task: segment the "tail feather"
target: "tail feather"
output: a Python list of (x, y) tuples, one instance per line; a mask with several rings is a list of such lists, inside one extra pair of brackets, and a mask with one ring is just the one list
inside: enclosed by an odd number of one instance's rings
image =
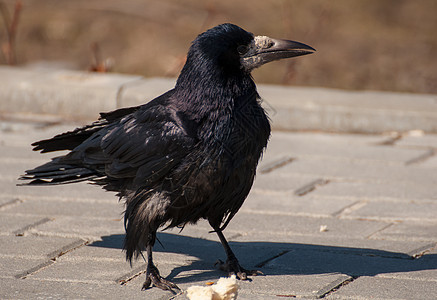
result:
[(59, 134), (49, 139), (42, 140), (32, 143), (33, 149), (35, 151), (41, 151), (41, 153), (44, 153), (62, 150), (72, 150), (83, 142), (87, 139), (94, 133), (104, 127), (108, 123), (104, 120), (100, 120), (90, 125), (75, 129), (75, 130)]
[(62, 157), (58, 157), (49, 162), (45, 164), (30, 170), (25, 171), (25, 175), (23, 175), (18, 179), (23, 180), (30, 180), (30, 182), (19, 185), (56, 185), (84, 181), (99, 177), (96, 171), (80, 166), (71, 165), (62, 163)]
[(93, 122), (92, 124), (69, 131), (55, 136), (49, 139), (41, 140), (33, 143), (32, 146), (34, 146), (33, 151), (41, 151), (41, 153), (45, 153), (50, 152), (64, 150), (72, 150), (78, 146), (86, 140), (91, 136), (106, 126), (110, 123), (118, 120), (126, 115), (134, 112), (142, 106), (136, 106), (132, 107), (118, 109), (114, 111), (106, 113), (100, 113), (100, 117), (98, 121)]

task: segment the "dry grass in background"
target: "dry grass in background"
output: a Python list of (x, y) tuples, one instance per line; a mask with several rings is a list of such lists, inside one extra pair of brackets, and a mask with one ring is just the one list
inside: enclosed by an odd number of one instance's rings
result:
[[(301, 59), (276, 62), (254, 72), (257, 82), (341, 88), (437, 93), (437, 33), (437, 0), (332, 0), (265, 0), (193, 1), (163, 0), (157, 1), (135, 0), (22, 0), (22, 7), (15, 40), (17, 64), (22, 65), (42, 61), (59, 61), (75, 69), (118, 72), (151, 76), (178, 76), (191, 40), (199, 33), (220, 23), (233, 22), (254, 33), (280, 38), (289, 38), (307, 43), (318, 50), (316, 54)], [(16, 0), (0, 0), (12, 16)], [(0, 26), (0, 41), (3, 46), (7, 38), (7, 29)], [(4, 54), (0, 62), (8, 63)]]

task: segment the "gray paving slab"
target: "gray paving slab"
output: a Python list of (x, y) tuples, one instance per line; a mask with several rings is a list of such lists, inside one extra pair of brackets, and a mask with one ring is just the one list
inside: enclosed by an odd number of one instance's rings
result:
[[(67, 117), (80, 118), (98, 118), (98, 111), (107, 111), (114, 110), (117, 106), (117, 96), (120, 88), (123, 84), (140, 79), (140, 77), (136, 76), (116, 74), (104, 74), (73, 71), (67, 70), (45, 71), (38, 71), (34, 72), (15, 68), (5, 67), (0, 68), (0, 77), (6, 81), (1, 90), (1, 94), (0, 111), (6, 111), (11, 113), (16, 112), (24, 113), (25, 112), (47, 114), (59, 114)], [(24, 72), (22, 76), (18, 75), (20, 71)]]
[[(291, 236), (296, 235), (307, 234), (325, 236), (351, 236), (364, 238), (385, 227), (387, 223), (378, 221), (360, 220), (341, 220), (337, 218), (327, 217), (308, 217), (293, 215), (286, 212), (283, 214), (271, 213), (260, 211), (242, 211), (235, 216), (233, 221), (229, 224), (228, 229), (242, 234), (255, 233), (262, 235), (268, 235), (273, 232)], [(320, 231), (320, 226), (325, 226), (329, 229), (326, 232)]]
[(2, 245), (2, 250), (1, 255), (7, 257), (15, 257), (38, 258), (46, 258), (50, 259), (57, 256), (60, 252), (75, 248), (82, 244), (84, 240), (77, 238), (51, 237), (37, 236), (30, 235), (28, 236), (20, 236), (11, 235), (7, 236), (0, 236), (0, 240)]
[(431, 157), (429, 157), (425, 160), (422, 161), (418, 163), (421, 166), (425, 168), (429, 168), (436, 169), (437, 167), (437, 156), (435, 155)]
[[(299, 216), (328, 217), (334, 215), (345, 208), (355, 203), (357, 199), (349, 198), (325, 198), (323, 199), (310, 196), (304, 197), (295, 195), (293, 192), (283, 193), (278, 193), (268, 192), (271, 190), (260, 190), (254, 189), (250, 194), (240, 210), (240, 211), (249, 213), (252, 212), (257, 214), (261, 212), (268, 214), (286, 214)], [(268, 198), (268, 205), (266, 205), (266, 198)]]
[(381, 220), (400, 220), (423, 221), (427, 221), (437, 223), (436, 217), (437, 215), (437, 202), (404, 202), (394, 203), (391, 201), (375, 201), (366, 203), (359, 208), (343, 215), (343, 217), (364, 219)]
[(139, 80), (124, 84), (122, 89), (120, 93), (118, 105), (121, 107), (136, 106), (147, 102), (153, 99), (171, 89), (175, 86), (176, 79), (170, 78), (150, 78), (146, 80)]
[[(130, 285), (122, 286), (116, 283), (106, 284), (63, 281), (52, 281), (32, 279), (19, 280), (7, 278), (2, 278), (2, 283), (0, 286), (0, 293), (3, 299), (128, 299), (140, 299), (146, 297), (144, 292), (140, 290), (140, 286), (134, 286)], [(152, 289), (147, 291), (147, 295), (152, 299), (162, 300), (170, 298), (171, 294), (158, 289)]]
[(29, 270), (36, 266), (42, 265), (47, 262), (47, 258), (43, 257), (44, 258), (21, 257), (0, 256), (0, 269), (1, 277), (6, 277), (18, 279), (16, 276), (21, 274), (25, 274)]
[(271, 248), (276, 249), (276, 253), (279, 254), (285, 250), (308, 249), (314, 251), (326, 252), (327, 251), (341, 253), (357, 253), (363, 255), (410, 259), (414, 256), (422, 254), (424, 250), (429, 251), (435, 246), (434, 242), (424, 241), (394, 240), (374, 239), (363, 239), (358, 237), (348, 236), (343, 237), (331, 236), (298, 235), (288, 236), (277, 234), (271, 234), (268, 236), (264, 236), (254, 233), (250, 233), (243, 235), (229, 235), (231, 240), (235, 242), (248, 242), (257, 243), (261, 242)]
[(317, 197), (323, 197), (327, 198), (331, 197), (338, 198), (346, 198), (359, 200), (376, 201), (381, 200), (404, 201), (421, 201), (419, 200), (430, 201), (437, 200), (437, 194), (435, 189), (435, 185), (431, 182), (417, 182), (403, 181), (401, 185), (397, 181), (391, 182), (374, 180), (370, 182), (360, 181), (355, 181), (351, 179), (351, 181), (331, 181), (327, 184), (319, 187), (312, 192), (311, 195)]
[(408, 221), (399, 223), (395, 223), (374, 234), (371, 238), (398, 240), (425, 241), (437, 241), (437, 221), (434, 217), (433, 222), (427, 222), (422, 219), (417, 222), (410, 222)]
[(264, 168), (271, 166), (267, 162), (260, 165), (260, 170), (257, 175), (254, 182), (252, 189), (261, 192), (276, 192), (274, 193), (291, 191), (292, 192), (296, 190), (309, 183), (313, 182), (320, 178), (313, 176), (302, 176), (295, 174), (276, 174), (275, 172), (271, 172), (263, 173)]
[(273, 259), (266, 264), (263, 270), (272, 269), (275, 273), (286, 274), (324, 274), (335, 273), (346, 274), (353, 277), (370, 276), (375, 276), (380, 274), (395, 273), (406, 273), (416, 271), (415, 275), (410, 275), (416, 279), (423, 279), (433, 277), (429, 274), (436, 274), (436, 270), (431, 261), (422, 263), (421, 261), (408, 258), (389, 257), (390, 253), (385, 254), (381, 253), (373, 255), (357, 251), (352, 251), (336, 252), (336, 249), (331, 249), (327, 246), (324, 250), (298, 249), (290, 250), (277, 258)]
[(312, 157), (310, 156), (341, 158), (352, 158), (355, 160), (366, 160), (384, 163), (396, 163), (394, 162), (404, 163), (414, 158), (424, 154), (427, 150), (418, 148), (399, 148), (381, 145), (383, 141), (387, 137), (379, 136), (369, 136), (364, 138), (359, 142), (350, 137), (334, 134), (308, 133), (304, 135), (300, 133), (275, 132), (269, 143), (266, 158), (273, 156), (283, 156), (288, 155), (292, 157)]
[(376, 276), (378, 277), (383, 278), (409, 279), (418, 280), (434, 281), (437, 285), (437, 271), (435, 267), (437, 264), (437, 254), (433, 254), (427, 253), (429, 254), (424, 255), (417, 259), (413, 260), (412, 265), (414, 265), (414, 270), (407, 272), (395, 272), (382, 273)]
[(324, 287), (328, 286), (333, 282), (340, 280), (345, 280), (347, 276), (340, 274), (330, 274), (314, 275), (310, 274), (300, 275), (282, 274), (279, 282), (277, 276), (268, 274), (269, 270), (268, 268), (263, 268), (267, 275), (254, 277), (251, 282), (240, 282), (241, 293), (240, 295), (242, 299), (249, 299), (253, 295), (261, 295), (265, 298), (259, 298), (262, 299), (300, 298), (316, 298), (320, 297), (324, 290)]
[(46, 219), (45, 218), (40, 216), (32, 216), (34, 215), (26, 216), (20, 216), (12, 214), (12, 215), (0, 212), (0, 234), (14, 234), (21, 231), (25, 228), (32, 224), (35, 224), (42, 220)]
[(112, 219), (119, 220), (123, 211), (123, 206), (115, 201), (114, 203), (108, 202), (82, 201), (74, 200), (56, 201), (56, 198), (53, 200), (25, 199), (20, 203), (4, 210), (4, 212), (11, 214), (39, 215), (44, 216), (72, 216), (97, 218)]
[(40, 225), (34, 226), (27, 232), (38, 235), (60, 236), (71, 237), (78, 237), (90, 240), (95, 240), (102, 236), (113, 234), (120, 234), (124, 233), (123, 221), (119, 218), (112, 219), (76, 217), (66, 216), (59, 217), (52, 217), (51, 222), (46, 222)]
[(361, 277), (342, 287), (337, 291), (328, 296), (327, 299), (409, 299), (421, 299), (426, 300), (431, 299), (435, 299), (437, 294), (437, 285), (434, 281), (412, 280), (385, 278)]
[(145, 266), (144, 262), (138, 261), (134, 261), (132, 268), (123, 260), (107, 260), (93, 257), (89, 258), (77, 257), (72, 257), (68, 255), (64, 255), (57, 259), (55, 263), (39, 271), (32, 275), (32, 278), (36, 279), (54, 281), (54, 280), (80, 282), (95, 282), (111, 284), (111, 283), (115, 282), (124, 275), (130, 273), (134, 269), (138, 269), (145, 270)]
[(406, 167), (398, 164), (380, 163), (374, 163), (367, 161), (342, 158), (311, 157), (311, 158), (300, 157), (300, 158), (276, 170), (274, 172), (316, 176), (327, 179), (332, 179), (344, 181), (366, 181), (389, 182), (397, 181), (398, 182), (410, 182), (422, 184), (437, 184), (437, 178), (433, 169), (423, 168), (412, 166)]
[(422, 132), (418, 133), (420, 134), (412, 135), (406, 135), (404, 136), (400, 139), (395, 142), (395, 145), (401, 147), (422, 147), (433, 148), (437, 148), (437, 135), (435, 134), (425, 134)]
[[(26, 152), (31, 153), (36, 157), (45, 155), (43, 154), (38, 154), (38, 152), (30, 151), (32, 149), (31, 144), (36, 141), (53, 137), (54, 135), (72, 130), (84, 124), (77, 121), (69, 123), (62, 119), (52, 123), (51, 119), (44, 115), (42, 116), (38, 115), (31, 115), (28, 120), (20, 121), (7, 121), (0, 120), (0, 146), (5, 148), (10, 147), (22, 147), (22, 153)], [(38, 116), (42, 119), (40, 123), (34, 120)], [(49, 121), (44, 122), (45, 118)], [(44, 154), (48, 155), (52, 154)]]
[[(24, 173), (22, 168), (14, 167), (16, 171), (12, 175), (8, 175), (8, 178), (0, 178), (0, 187), (3, 191), (3, 195), (8, 195), (11, 197), (16, 197), (25, 200), (57, 201), (66, 201), (93, 202), (106, 203), (109, 205), (119, 203), (119, 199), (115, 195), (115, 193), (103, 191), (101, 187), (84, 183), (76, 183), (68, 185), (46, 186), (18, 186), (16, 185), (22, 183), (22, 181), (17, 180), (18, 174), (23, 174)], [(39, 164), (34, 164), (31, 166), (36, 166)]]
[[(427, 120), (433, 122), (436, 110), (435, 95), (427, 95), (419, 99), (415, 95), (404, 93), (389, 93), (369, 91), (364, 92), (354, 91), (342, 91), (338, 93), (333, 89), (317, 88), (309, 89), (296, 87), (292, 88), (260, 85), (259, 90), (261, 97), (273, 107), (276, 111), (274, 122), (277, 129), (312, 130), (329, 130), (341, 132), (381, 132), (394, 130), (403, 131), (418, 129), (428, 131), (429, 127), (422, 123)], [(416, 120), (419, 115), (423, 120)]]

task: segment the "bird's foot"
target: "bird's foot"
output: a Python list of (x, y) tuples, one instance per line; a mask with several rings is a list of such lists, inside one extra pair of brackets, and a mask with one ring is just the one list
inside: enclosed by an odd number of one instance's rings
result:
[(175, 284), (165, 279), (160, 276), (159, 271), (156, 266), (152, 264), (153, 265), (147, 267), (146, 278), (146, 279), (143, 285), (142, 290), (145, 290), (152, 287), (153, 286), (157, 287), (163, 290), (167, 290), (172, 292), (172, 293), (176, 294), (175, 290), (180, 291), (180, 288)]
[(247, 276), (251, 276), (264, 275), (261, 271), (255, 270), (248, 270), (244, 268), (241, 266), (236, 258), (232, 259), (227, 259), (226, 263), (225, 263), (219, 259), (215, 264), (220, 270), (224, 271), (229, 273), (229, 276), (234, 275), (236, 275), (238, 279), (243, 280), (248, 280)]

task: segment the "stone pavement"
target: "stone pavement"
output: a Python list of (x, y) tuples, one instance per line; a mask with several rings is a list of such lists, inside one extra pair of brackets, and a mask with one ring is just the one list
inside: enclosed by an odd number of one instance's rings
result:
[[(225, 232), (242, 264), (247, 268), (258, 268), (266, 274), (241, 283), (239, 299), (322, 298), (331, 299), (437, 299), (437, 135), (412, 132), (400, 136), (311, 133), (275, 131), (259, 169), (255, 184), (247, 200)], [(41, 119), (37, 121), (4, 121), (0, 123), (0, 299), (121, 299), (170, 299), (173, 295), (155, 288), (141, 292), (145, 265), (140, 259), (130, 268), (121, 249), (124, 234), (122, 220), (123, 207), (112, 194), (85, 183), (51, 187), (16, 187), (16, 178), (26, 170), (44, 162), (51, 156), (32, 152), (29, 143), (73, 128), (76, 124), (52, 124)], [(204, 221), (195, 226), (188, 226), (180, 233), (176, 230), (163, 231), (158, 237), (162, 244), (155, 246), (155, 260), (162, 274), (176, 283), (184, 290), (193, 285), (217, 280), (224, 274), (214, 268), (215, 260), (225, 258), (223, 247)], [(173, 299), (186, 299), (184, 295), (178, 295)]]
[[(351, 92), (312, 88), (273, 87), (261, 85), (259, 89), (265, 106), (273, 120), (274, 130), (268, 149), (259, 167), (255, 184), (248, 199), (224, 232), (244, 267), (260, 269), (266, 274), (241, 283), (239, 299), (321, 298), (332, 299), (437, 299), (437, 96), (370, 92)], [(25, 171), (47, 161), (53, 154), (40, 154), (31, 151), (30, 143), (73, 128), (96, 118), (98, 112), (141, 103), (168, 89), (173, 81), (166, 79), (144, 79), (137, 76), (0, 67), (0, 211), (0, 299), (144, 299), (186, 299), (185, 295), (175, 295), (156, 289), (140, 291), (144, 278), (145, 263), (140, 260), (129, 266), (121, 249), (124, 235), (122, 218), (123, 206), (113, 194), (84, 183), (52, 187), (17, 187), (17, 177)], [(225, 259), (224, 252), (216, 236), (204, 221), (194, 226), (187, 226), (182, 232), (171, 230), (159, 233), (159, 242), (155, 247), (155, 260), (162, 274), (186, 290), (189, 286), (217, 280), (224, 274), (213, 267), (217, 259)], [(339, 131), (343, 134), (333, 134), (328, 131)]]

